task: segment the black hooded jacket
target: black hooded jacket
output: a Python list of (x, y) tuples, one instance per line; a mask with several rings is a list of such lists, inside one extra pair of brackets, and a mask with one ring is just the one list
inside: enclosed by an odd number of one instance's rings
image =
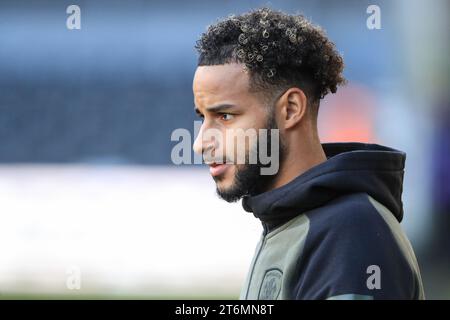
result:
[(403, 217), (402, 191), (406, 153), (382, 145), (352, 142), (348, 143), (322, 143), (327, 160), (311, 168), (284, 186), (252, 197), (246, 196), (243, 200), (244, 209), (260, 219), (264, 228), (246, 282), (241, 291), (241, 299), (424, 299), (424, 294), (418, 265), (409, 241), (399, 225)]

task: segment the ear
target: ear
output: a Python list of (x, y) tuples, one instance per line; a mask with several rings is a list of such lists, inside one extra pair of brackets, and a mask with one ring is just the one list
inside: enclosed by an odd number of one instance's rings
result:
[(280, 127), (285, 129), (289, 129), (294, 127), (305, 117), (307, 105), (307, 97), (301, 89), (293, 87), (287, 90), (279, 100), (280, 120)]

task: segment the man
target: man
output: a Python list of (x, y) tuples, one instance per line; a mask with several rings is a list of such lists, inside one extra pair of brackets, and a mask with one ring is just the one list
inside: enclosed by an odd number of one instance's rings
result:
[[(363, 143), (320, 143), (317, 128), (317, 119), (320, 99), (330, 92), (335, 93), (338, 86), (344, 83), (342, 58), (320, 28), (313, 25), (302, 16), (288, 15), (265, 7), (239, 16), (231, 16), (209, 27), (198, 42), (199, 60), (193, 83), (193, 88), (196, 111), (204, 121), (194, 144), (194, 150), (203, 155), (217, 186), (218, 196), (229, 202), (243, 198), (243, 207), (262, 221), (263, 232), (241, 294), (240, 299), (424, 299), (424, 294), (418, 265), (413, 251), (399, 224), (403, 215), (401, 195), (406, 153), (385, 146)], [(250, 143), (244, 146), (246, 163), (237, 163), (235, 155), (237, 151), (231, 141), (227, 133), (239, 129), (276, 129), (280, 140), (272, 139), (259, 143), (261, 138), (250, 137)], [(269, 165), (259, 160), (254, 164), (249, 161), (251, 152), (260, 152), (269, 149), (278, 154), (279, 168), (275, 174), (265, 175), (260, 172)], [(216, 135), (205, 134), (213, 129)]]

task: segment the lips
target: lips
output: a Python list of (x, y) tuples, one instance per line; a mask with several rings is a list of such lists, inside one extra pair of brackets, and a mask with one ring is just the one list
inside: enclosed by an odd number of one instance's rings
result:
[(218, 176), (222, 174), (228, 169), (230, 165), (228, 164), (221, 164), (211, 163), (210, 165), (209, 163), (210, 171), (211, 175), (214, 176)]

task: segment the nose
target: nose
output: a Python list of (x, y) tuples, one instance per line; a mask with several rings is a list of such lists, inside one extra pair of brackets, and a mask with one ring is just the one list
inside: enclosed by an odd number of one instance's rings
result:
[(204, 141), (204, 136), (205, 124), (204, 122), (201, 126), (197, 136), (194, 141), (193, 147), (193, 151), (198, 154), (203, 154), (203, 150), (205, 150), (207, 146), (208, 141)]
[[(198, 154), (202, 154), (203, 147), (202, 146), (202, 130), (201, 128), (197, 136), (194, 141), (193, 147), (193, 151)], [(203, 126), (202, 127), (203, 129)]]

